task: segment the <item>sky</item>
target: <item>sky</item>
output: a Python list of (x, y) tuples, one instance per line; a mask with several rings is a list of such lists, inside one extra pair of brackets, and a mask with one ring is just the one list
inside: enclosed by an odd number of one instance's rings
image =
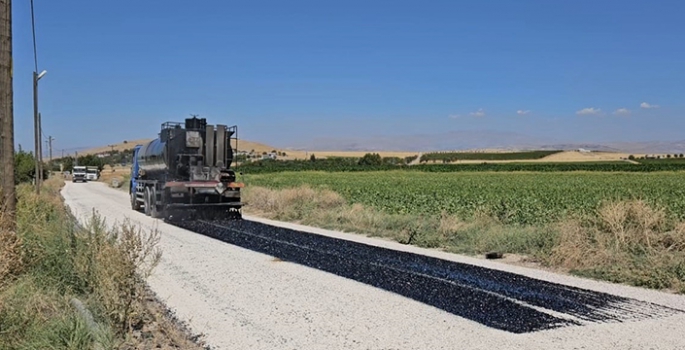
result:
[[(281, 147), (319, 137), (365, 137), (423, 134), (470, 130), (507, 131), (581, 142), (673, 140), (685, 140), (685, 26), (683, 1), (441, 1), (332, 1), (124, 0), (116, 1), (34, 0), (38, 71), (48, 70), (39, 83), (39, 106), (45, 136), (53, 136), (54, 153), (156, 136), (163, 121), (180, 121), (195, 113), (215, 124), (237, 125), (240, 137)], [(33, 103), (31, 79), (34, 63), (29, 0), (13, 2), (15, 140), (25, 149), (33, 149)]]

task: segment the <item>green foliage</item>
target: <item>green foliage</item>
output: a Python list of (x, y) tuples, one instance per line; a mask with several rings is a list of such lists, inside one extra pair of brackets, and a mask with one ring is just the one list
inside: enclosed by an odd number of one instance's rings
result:
[[(133, 150), (127, 150), (121, 151), (115, 150), (114, 152), (110, 152), (110, 156), (100, 157), (95, 154), (78, 156), (78, 165), (87, 166), (97, 166), (98, 170), (102, 171), (105, 164), (107, 164), (111, 166), (122, 163), (130, 163), (132, 159)], [(54, 168), (59, 171), (59, 164), (63, 164), (63, 171), (72, 171), (73, 167), (75, 164), (75, 158), (71, 156), (65, 156), (67, 157), (58, 158), (53, 160)]]
[[(26, 183), (31, 183), (35, 177), (35, 158), (33, 153), (27, 152), (20, 149), (15, 153), (15, 184)], [(43, 178), (47, 180), (49, 173), (49, 169), (47, 165), (43, 164)]]
[(465, 172), (457, 174), (387, 171), (383, 172), (332, 173), (320, 172), (285, 172), (277, 174), (255, 175), (251, 177), (251, 185), (278, 188), (296, 187), (305, 184), (329, 189), (339, 193), (350, 203), (360, 203), (393, 214), (417, 214), (436, 215), (442, 212), (456, 215), (463, 219), (468, 219), (479, 213), (485, 213), (505, 223), (518, 224), (537, 224), (554, 222), (569, 215), (591, 216), (603, 201), (642, 198), (652, 204), (657, 204), (666, 208), (669, 215), (685, 220), (685, 189), (680, 185), (685, 178), (684, 173), (522, 173), (497, 173)]
[(369, 165), (373, 166), (377, 166), (382, 164), (383, 162), (381, 156), (377, 153), (366, 153), (358, 162), (358, 164), (364, 166), (369, 166)]
[(17, 184), (22, 183), (26, 183), (31, 182), (35, 175), (35, 158), (32, 153), (27, 152), (20, 150), (15, 153), (15, 181)]
[(643, 164), (651, 164), (649, 165), (656, 164), (656, 165), (663, 164), (685, 164), (685, 158), (679, 157), (674, 157), (672, 158), (650, 159), (640, 159), (639, 162)]
[(685, 170), (685, 163), (681, 158), (660, 161), (642, 160), (640, 165), (621, 161), (611, 162), (591, 162), (527, 163), (523, 162), (501, 163), (459, 164), (430, 164), (408, 165), (404, 163), (395, 163), (384, 161), (379, 164), (360, 164), (359, 158), (351, 158), (337, 157), (335, 158), (318, 159), (314, 161), (294, 160), (279, 161), (265, 160), (242, 164), (240, 170), (251, 174), (297, 171), (355, 172), (374, 171), (405, 170), (412, 172), (569, 172), (573, 171), (594, 172), (646, 172), (679, 171)]
[(421, 157), (421, 162), (435, 161), (450, 162), (458, 160), (530, 160), (543, 158), (550, 155), (561, 152), (560, 150), (554, 150), (552, 151), (538, 151), (516, 152), (489, 153), (469, 152), (436, 152), (423, 154)]
[(410, 163), (412, 162), (418, 158), (418, 155), (413, 155), (415, 156), (411, 156), (405, 157), (405, 163)]

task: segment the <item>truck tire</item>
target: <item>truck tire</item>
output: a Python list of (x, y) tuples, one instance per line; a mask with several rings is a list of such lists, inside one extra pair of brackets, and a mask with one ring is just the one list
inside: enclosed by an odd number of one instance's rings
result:
[(140, 211), (140, 203), (138, 202), (136, 196), (137, 198), (136, 190), (134, 189), (133, 188), (130, 194), (132, 211), (133, 210), (136, 211)]
[(162, 217), (162, 213), (160, 212), (156, 203), (156, 191), (155, 187), (152, 187), (150, 191), (150, 203), (151, 201), (150, 210), (150, 216), (154, 218), (158, 218)]
[(146, 216), (150, 216), (151, 214), (151, 203), (150, 192), (150, 188), (146, 186), (144, 192), (144, 212)]

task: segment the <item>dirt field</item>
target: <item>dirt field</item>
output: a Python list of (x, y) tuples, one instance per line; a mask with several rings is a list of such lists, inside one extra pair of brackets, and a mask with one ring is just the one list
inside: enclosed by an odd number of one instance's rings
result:
[[(587, 162), (610, 161), (617, 161), (626, 160), (630, 154), (626, 153), (600, 152), (585, 153), (576, 151), (563, 151), (565, 152), (556, 153), (540, 159), (528, 160), (487, 160), (488, 163), (499, 163), (522, 162), (522, 161), (529, 162)], [(485, 160), (458, 160), (450, 163), (455, 164), (481, 163)], [(438, 164), (442, 162), (434, 162)]]
[(118, 165), (114, 167), (114, 171), (107, 165), (106, 165), (100, 175), (100, 179), (98, 181), (106, 183), (111, 185), (112, 180), (116, 178), (120, 181), (122, 181), (126, 175), (130, 174), (130, 166), (123, 167)]
[(378, 153), (382, 157), (401, 157), (401, 158), (418, 155), (418, 152), (406, 152), (384, 151), (380, 151), (376, 152), (372, 151), (367, 152), (359, 151), (310, 151), (306, 152), (294, 152), (292, 157), (296, 157), (300, 159), (311, 156), (313, 153), (317, 158), (334, 157), (362, 157), (368, 153)]

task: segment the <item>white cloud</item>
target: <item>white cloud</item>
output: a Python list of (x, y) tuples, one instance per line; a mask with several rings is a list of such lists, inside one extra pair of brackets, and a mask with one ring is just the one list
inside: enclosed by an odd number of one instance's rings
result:
[(661, 106), (657, 105), (650, 105), (649, 103), (645, 102), (644, 102), (640, 104), (640, 107), (646, 109), (658, 108)]
[(577, 115), (599, 115), (601, 111), (601, 109), (600, 109), (592, 107), (590, 108), (585, 108), (576, 112)]
[(450, 117), (449, 118), (453, 119), (457, 119), (461, 117), (460, 116), (459, 114), (452, 114), (448, 116)]
[(526, 115), (530, 113), (530, 110), (518, 110), (517, 113), (519, 115)]
[(485, 116), (485, 113), (481, 107), (478, 111), (470, 113), (470, 115), (474, 116), (479, 117)]
[(631, 111), (625, 108), (620, 108), (613, 112), (613, 114), (618, 115), (628, 115), (632, 112)]

